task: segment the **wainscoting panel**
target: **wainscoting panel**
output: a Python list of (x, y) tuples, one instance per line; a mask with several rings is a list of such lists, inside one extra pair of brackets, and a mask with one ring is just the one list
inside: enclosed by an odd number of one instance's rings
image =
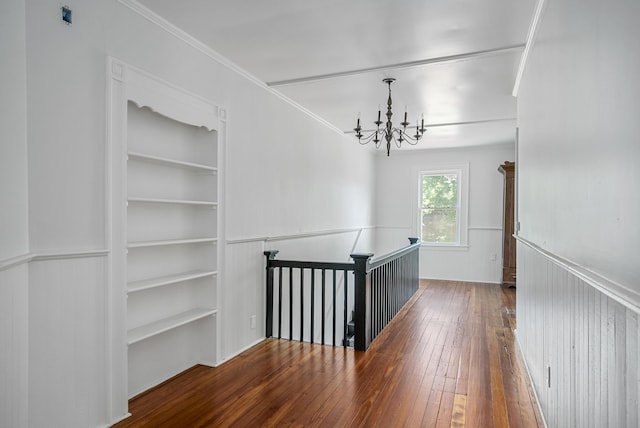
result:
[(29, 366), (28, 392), (29, 396), (29, 426), (89, 427), (105, 425), (108, 420), (108, 401), (106, 336), (107, 332), (105, 304), (107, 295), (105, 282), (106, 272), (106, 259), (102, 257), (82, 257), (84, 258), (36, 259), (29, 264), (29, 306), (28, 310)]
[(587, 278), (578, 274), (560, 259), (550, 255), (523, 240), (518, 241), (517, 330), (519, 341), (548, 427), (639, 427), (640, 403), (640, 356), (639, 352), (640, 334), (639, 314), (636, 307), (606, 294)]
[(0, 354), (0, 426), (20, 428), (28, 426), (28, 390), (27, 386), (28, 378), (28, 264), (21, 263), (0, 271), (0, 343), (2, 347)]

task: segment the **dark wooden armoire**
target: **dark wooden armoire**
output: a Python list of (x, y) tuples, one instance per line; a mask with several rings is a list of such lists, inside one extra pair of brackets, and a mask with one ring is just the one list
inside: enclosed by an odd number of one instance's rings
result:
[(502, 280), (502, 287), (516, 287), (516, 241), (513, 236), (515, 232), (514, 217), (515, 195), (515, 163), (506, 161), (497, 169), (504, 175), (504, 182), (503, 223), (503, 257)]

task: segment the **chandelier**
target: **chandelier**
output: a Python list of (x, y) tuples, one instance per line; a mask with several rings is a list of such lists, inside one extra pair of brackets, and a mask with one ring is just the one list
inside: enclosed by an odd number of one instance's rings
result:
[(357, 125), (354, 129), (360, 144), (364, 145), (374, 141), (376, 148), (379, 148), (384, 139), (386, 142), (387, 156), (389, 156), (391, 147), (392, 140), (399, 149), (403, 141), (415, 146), (423, 135), (426, 130), (424, 127), (424, 118), (422, 118), (420, 126), (416, 124), (415, 134), (412, 136), (406, 133), (407, 126), (411, 124), (407, 120), (407, 113), (405, 108), (404, 117), (404, 121), (400, 123), (402, 128), (393, 127), (392, 119), (392, 111), (391, 84), (396, 80), (393, 78), (386, 78), (382, 81), (388, 85), (389, 94), (387, 102), (387, 110), (386, 114), (387, 120), (383, 129), (379, 128), (383, 123), (381, 120), (381, 112), (379, 108), (377, 120), (373, 122), (378, 127), (367, 135), (362, 134), (363, 129), (360, 124), (360, 118), (357, 119)]

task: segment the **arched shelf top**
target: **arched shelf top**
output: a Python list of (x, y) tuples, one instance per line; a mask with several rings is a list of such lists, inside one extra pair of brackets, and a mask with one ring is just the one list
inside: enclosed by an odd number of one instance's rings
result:
[(203, 127), (210, 131), (219, 130), (219, 120), (224, 120), (224, 113), (222, 109), (207, 100), (200, 97), (146, 72), (116, 60), (112, 58), (112, 77), (122, 81), (125, 85), (126, 90), (125, 97), (139, 108), (147, 107), (154, 112), (179, 122), (198, 127)]

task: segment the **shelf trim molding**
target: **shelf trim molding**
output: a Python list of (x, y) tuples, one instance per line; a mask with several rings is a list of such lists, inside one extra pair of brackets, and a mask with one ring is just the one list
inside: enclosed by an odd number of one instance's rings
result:
[(133, 197), (128, 197), (127, 200), (128, 202), (149, 203), (166, 204), (187, 205), (197, 205), (210, 207), (215, 208), (218, 204), (217, 202), (209, 201), (189, 200), (169, 199), (155, 198)]
[(195, 163), (173, 159), (136, 152), (129, 151), (127, 153), (128, 157), (138, 160), (160, 163), (173, 166), (180, 167), (184, 167), (193, 169), (209, 171), (214, 173), (218, 171), (218, 167), (214, 167), (204, 164)]
[(217, 310), (213, 309), (195, 308), (170, 317), (165, 318), (127, 331), (127, 344), (131, 345), (152, 337), (158, 335), (176, 328), (217, 314)]
[(161, 246), (174, 245), (192, 244), (205, 243), (213, 243), (217, 242), (217, 238), (189, 238), (185, 239), (171, 239), (167, 240), (147, 241), (140, 241), (130, 242), (127, 244), (127, 248), (140, 248)]
[(193, 271), (180, 274), (170, 275), (142, 280), (128, 282), (128, 294), (130, 294), (142, 291), (159, 287), (178, 283), (211, 276), (216, 276), (218, 271)]

